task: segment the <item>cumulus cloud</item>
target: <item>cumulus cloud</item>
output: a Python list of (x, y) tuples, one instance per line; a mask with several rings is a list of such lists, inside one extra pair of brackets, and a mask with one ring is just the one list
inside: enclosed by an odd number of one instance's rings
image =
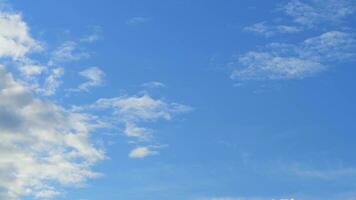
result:
[(33, 96), (29, 90), (13, 78), (11, 74), (7, 73), (4, 67), (0, 67), (0, 148), (0, 195), (8, 199), (18, 199), (19, 197), (28, 195), (40, 198), (46, 198), (60, 194), (52, 184), (71, 185), (71, 186), (80, 184), (88, 178), (92, 178), (99, 175), (91, 170), (91, 166), (100, 160), (104, 159), (104, 152), (96, 147), (90, 139), (90, 133), (100, 127), (90, 115), (80, 113), (72, 112), (50, 102), (43, 101)]
[(23, 22), (21, 14), (17, 13), (13, 13), (1, 11), (0, 14), (0, 57), (8, 57), (16, 59), (19, 59), (29, 52), (32, 51), (41, 49), (41, 47), (31, 36), (27, 24)]

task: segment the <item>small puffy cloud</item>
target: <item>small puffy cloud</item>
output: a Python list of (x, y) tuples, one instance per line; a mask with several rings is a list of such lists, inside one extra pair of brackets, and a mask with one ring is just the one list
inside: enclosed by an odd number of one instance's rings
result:
[(154, 155), (158, 154), (158, 152), (153, 150), (148, 147), (138, 147), (134, 149), (129, 153), (129, 157), (131, 158), (135, 158), (135, 159), (139, 158), (143, 158)]
[(21, 14), (8, 12), (0, 11), (0, 57), (9, 57), (14, 59), (18, 59), (23, 57), (29, 52), (41, 49), (41, 47), (36, 40), (32, 38), (29, 32), (29, 29), (26, 23), (22, 19)]

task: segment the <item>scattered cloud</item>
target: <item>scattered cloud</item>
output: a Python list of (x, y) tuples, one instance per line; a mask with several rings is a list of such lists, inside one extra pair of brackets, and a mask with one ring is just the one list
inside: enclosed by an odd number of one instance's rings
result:
[(124, 128), (124, 133), (127, 137), (136, 139), (140, 142), (149, 142), (149, 140), (152, 136), (153, 130), (142, 126), (145, 124), (151, 122), (155, 122), (159, 120), (171, 120), (174, 115), (191, 111), (193, 109), (188, 106), (176, 103), (171, 103), (160, 99), (156, 99), (147, 94), (142, 95), (123, 96), (112, 98), (104, 98), (100, 99), (94, 104), (89, 107), (99, 109), (108, 109), (112, 111), (112, 115), (116, 122), (116, 123), (123, 124)]
[(88, 92), (90, 88), (100, 86), (102, 85), (104, 81), (103, 79), (105, 75), (105, 74), (100, 68), (96, 67), (91, 67), (79, 72), (80, 77), (81, 76), (88, 80), (78, 86), (79, 87), (74, 89), (70, 89), (67, 91), (74, 92), (86, 91)]
[(257, 79), (259, 80), (268, 79), (272, 80), (285, 79), (299, 79), (311, 76), (327, 68), (330, 63), (346, 60), (355, 56), (356, 42), (354, 35), (337, 31), (330, 31), (319, 36), (307, 39), (300, 44), (296, 45), (276, 43), (272, 43), (265, 47), (265, 51), (252, 51), (238, 57), (237, 63), (232, 62), (231, 65), (238, 65), (233, 72), (231, 77), (234, 79), (245, 80)]
[(274, 26), (267, 25), (266, 22), (260, 22), (244, 28), (244, 31), (251, 32), (258, 34), (264, 35), (266, 37), (270, 37), (279, 34), (288, 34), (297, 33), (301, 31), (302, 31), (299, 27), (295, 26), (282, 25)]
[[(261, 22), (244, 28), (245, 31), (253, 32), (263, 35), (268, 38), (283, 33), (299, 33), (305, 39), (300, 43), (294, 39), (279, 37), (283, 42), (269, 42), (264, 47), (257, 50), (253, 50), (237, 56), (228, 65), (233, 68), (231, 78), (235, 80), (278, 80), (301, 79), (312, 76), (338, 63), (348, 61), (356, 57), (356, 39), (355, 35), (346, 24), (347, 17), (353, 15), (356, 11), (356, 4), (349, 0), (314, 0), (306, 2), (298, 0), (291, 0), (286, 4), (277, 9), (293, 19), (288, 21), (282, 20), (284, 24), (268, 25), (267, 22)], [(318, 30), (314, 29), (318, 25)], [(305, 35), (315, 35), (305, 37)], [(309, 34), (305, 34), (306, 30)]]
[(304, 3), (304, 1), (296, 0), (292, 0), (285, 5), (281, 9), (286, 15), (292, 18), (294, 22), (309, 28), (313, 28), (317, 25), (334, 25), (340, 23), (348, 17), (352, 15), (356, 12), (356, 6), (353, 0), (316, 0), (308, 1), (308, 3)]
[(143, 87), (151, 89), (160, 88), (164, 88), (167, 86), (163, 83), (158, 81), (152, 81), (150, 82), (149, 82), (142, 84), (142, 88)]
[(61, 84), (62, 83), (61, 78), (64, 74), (64, 69), (62, 68), (55, 68), (51, 69), (49, 74), (46, 78), (44, 84), (45, 85), (41, 88), (37, 88), (35, 91), (45, 96), (49, 96), (54, 95)]
[(84, 36), (80, 39), (80, 42), (86, 42), (91, 43), (96, 41), (102, 38), (102, 32), (103, 32), (101, 27), (99, 26), (96, 26), (92, 27), (92, 33)]
[(87, 58), (91, 56), (86, 52), (78, 50), (78, 43), (73, 41), (67, 41), (62, 44), (53, 52), (50, 60), (48, 63), (49, 66), (53, 66), (58, 65), (62, 63), (79, 60), (83, 58)]
[[(64, 64), (71, 61), (77, 61), (83, 58), (87, 58), (89, 54), (79, 48), (80, 42), (92, 42), (99, 38), (95, 34), (82, 38), (79, 42), (71, 41), (66, 41), (53, 51), (45, 49), (47, 53), (38, 50), (43, 48), (38, 41), (32, 38), (29, 32), (29, 28), (19, 13), (7, 12), (0, 9), (0, 58), (6, 58), (7, 67), (16, 68), (8, 70), (0, 64), (0, 195), (0, 199), (15, 200), (25, 197), (44, 199), (53, 198), (62, 194), (61, 187), (77, 187), (85, 184), (87, 179), (99, 177), (100, 173), (93, 171), (92, 167), (98, 162), (106, 158), (105, 151), (97, 146), (96, 141), (92, 139), (92, 134), (100, 129), (111, 129), (112, 122), (125, 126), (122, 132), (129, 137), (138, 139), (137, 146), (128, 155), (132, 158), (141, 158), (152, 155), (157, 154), (160, 147), (141, 143), (149, 140), (153, 131), (145, 126), (147, 122), (154, 122), (162, 119), (169, 120), (176, 114), (189, 111), (190, 107), (181, 104), (169, 102), (160, 99), (156, 99), (148, 95), (123, 96), (112, 98), (101, 98), (87, 109), (67, 109), (46, 96), (54, 95), (61, 85), (65, 70)], [(78, 90), (86, 91), (103, 83), (104, 72), (97, 67), (92, 67), (78, 73), (88, 80), (78, 86)], [(89, 109), (101, 109), (109, 113), (110, 117), (102, 116)], [(40, 53), (39, 60), (31, 58), (30, 53)], [(143, 19), (134, 19), (133, 23), (141, 23)]]
[(129, 153), (129, 157), (132, 158), (136, 159), (139, 158), (145, 158), (145, 157), (154, 155), (158, 154), (158, 152), (151, 149), (152, 148), (146, 147), (138, 147), (134, 149)]
[(337, 168), (319, 169), (311, 169), (306, 167), (296, 166), (296, 165), (289, 168), (289, 171), (294, 174), (300, 177), (310, 178), (326, 180), (330, 180), (341, 179), (347, 177), (349, 178), (352, 177), (356, 178), (356, 169), (354, 168), (349, 168), (341, 167)]
[(20, 67), (19, 66), (19, 70), (21, 74), (27, 78), (32, 78), (30, 77), (36, 76), (42, 74), (45, 70), (46, 72), (46, 67), (39, 65), (24, 65)]
[(127, 25), (135, 26), (139, 25), (144, 24), (150, 21), (150, 18), (144, 17), (133, 17), (129, 19), (126, 22)]

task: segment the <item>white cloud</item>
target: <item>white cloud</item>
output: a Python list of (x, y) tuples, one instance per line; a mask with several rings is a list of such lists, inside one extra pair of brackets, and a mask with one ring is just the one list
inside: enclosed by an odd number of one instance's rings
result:
[(129, 153), (129, 157), (132, 158), (146, 158), (144, 157), (155, 155), (159, 153), (156, 151), (154, 151), (148, 147), (138, 147), (134, 149)]
[(55, 94), (57, 90), (60, 86), (62, 82), (61, 79), (64, 73), (64, 69), (62, 68), (54, 68), (50, 70), (50, 74), (46, 77), (44, 84), (45, 85), (41, 88), (35, 88), (35, 91), (45, 96), (50, 96)]
[(245, 31), (251, 32), (263, 35), (266, 37), (270, 37), (275, 35), (279, 33), (284, 33), (282, 34), (291, 33), (297, 33), (301, 31), (301, 29), (295, 26), (281, 25), (276, 26), (268, 25), (264, 22), (260, 22), (244, 28), (244, 32)]
[(102, 85), (104, 81), (103, 79), (105, 75), (105, 74), (100, 68), (96, 67), (91, 67), (79, 72), (80, 77), (81, 76), (88, 80), (78, 86), (78, 88), (70, 89), (68, 91), (72, 92), (89, 91), (90, 88), (95, 87)]
[(8, 57), (16, 59), (19, 59), (29, 52), (41, 49), (41, 46), (31, 37), (29, 33), (29, 29), (26, 23), (22, 21), (22, 16), (17, 13), (12, 13), (0, 11), (0, 57)]
[(142, 84), (142, 87), (149, 88), (149, 89), (160, 88), (164, 88), (167, 86), (163, 83), (158, 81), (152, 81), (150, 82), (149, 82)]
[(52, 66), (67, 62), (72, 61), (76, 61), (81, 59), (90, 57), (90, 55), (86, 52), (78, 50), (78, 45), (76, 42), (72, 41), (66, 41), (57, 48), (52, 54), (52, 56), (49, 62), (48, 63), (49, 66)]
[(141, 96), (123, 96), (112, 98), (105, 98), (99, 99), (96, 103), (96, 107), (107, 108), (113, 108), (114, 114), (126, 121), (132, 121), (136, 122), (141, 121), (154, 121), (159, 119), (163, 119), (170, 120), (174, 114), (178, 113), (182, 113), (191, 110), (191, 107), (176, 103), (169, 103), (159, 99), (155, 99), (148, 95), (149, 94), (145, 94)]
[(104, 152), (94, 146), (90, 138), (90, 133), (95, 130), (99, 126), (91, 116), (86, 114), (76, 112), (72, 112), (50, 102), (43, 101), (33, 96), (30, 91), (18, 82), (6, 71), (4, 67), (0, 67), (0, 169), (0, 196), (10, 200), (29, 195), (41, 198), (51, 197), (60, 194), (52, 184), (58, 184), (71, 186), (75, 186), (83, 182), (88, 178), (92, 178), (99, 175), (91, 170), (91, 166), (98, 161), (104, 159)]
[[(233, 69), (231, 78), (241, 80), (248, 80), (255, 79), (259, 80), (300, 79), (311, 76), (337, 63), (356, 57), (355, 51), (356, 47), (355, 36), (352, 32), (352, 27), (348, 27), (348, 20), (352, 15), (356, 13), (356, 3), (350, 0), (314, 0), (308, 1), (296, 0), (292, 0), (277, 9), (284, 12), (289, 18), (275, 20), (276, 24), (270, 25), (266, 22), (261, 22), (244, 28), (245, 31), (253, 32), (269, 38), (278, 34), (284, 43), (274, 42), (268, 44), (261, 50), (253, 50), (241, 55), (235, 61), (229, 62)], [(300, 37), (305, 37), (307, 31), (309, 35), (319, 35), (315, 37), (306, 38), (303, 42), (299, 43), (292, 40), (289, 44), (285, 42), (289, 38), (281, 38), (281, 33), (299, 33), (303, 31)]]
[[(112, 98), (103, 98), (98, 100), (95, 104), (90, 107), (94, 108), (107, 109), (112, 109), (113, 118), (119, 123), (124, 124), (124, 131), (125, 135), (131, 138), (136, 138), (139, 142), (146, 141), (153, 137), (152, 134), (153, 131), (140, 125), (141, 124), (149, 122), (154, 122), (161, 119), (168, 120), (172, 119), (173, 116), (180, 113), (188, 112), (192, 109), (191, 107), (176, 103), (170, 103), (159, 99), (155, 99), (147, 94), (139, 96), (123, 96)], [(129, 156), (132, 157), (131, 153)]]
[(126, 123), (125, 121), (125, 125), (124, 134), (125, 132), (126, 136), (136, 138), (140, 140), (146, 140), (150, 138), (151, 137), (151, 133), (152, 131), (146, 128), (140, 127), (139, 127), (133, 122), (127, 121)]
[(42, 74), (45, 70), (46, 72), (46, 67), (39, 65), (24, 65), (20, 67), (19, 66), (19, 71), (20, 71), (22, 75), (28, 78)]
[[(27, 196), (42, 199), (52, 198), (63, 193), (59, 190), (63, 186), (74, 187), (81, 186), (87, 179), (94, 178), (100, 175), (92, 170), (92, 166), (99, 161), (105, 159), (105, 152), (96, 146), (91, 137), (92, 133), (100, 128), (108, 128), (112, 119), (116, 123), (124, 125), (124, 133), (128, 136), (146, 142), (151, 137), (152, 131), (144, 125), (161, 119), (170, 120), (175, 114), (189, 111), (190, 107), (153, 98), (148, 95), (126, 96), (98, 100), (91, 108), (101, 108), (112, 113), (108, 122), (102, 122), (94, 115), (79, 109), (69, 110), (53, 102), (47, 97), (43, 100), (43, 96), (49, 96), (55, 94), (61, 84), (65, 69), (63, 64), (70, 61), (77, 61), (90, 55), (79, 48), (77, 42), (71, 41), (65, 42), (52, 53), (39, 55), (40, 59), (46, 57), (48, 62), (33, 60), (29, 54), (42, 48), (39, 43), (30, 36), (29, 29), (19, 14), (0, 11), (0, 58), (10, 58), (10, 66), (16, 67), (19, 73), (11, 74), (0, 65), (0, 199), (17, 200)], [(98, 68), (93, 67), (79, 73), (89, 81), (82, 83), (78, 88), (84, 90), (102, 84), (103, 72)], [(140, 145), (130, 153), (130, 157), (141, 158), (151, 155), (157, 154), (158, 146), (136, 144)], [(91, 42), (97, 39), (95, 35), (81, 39), (81, 42)], [(101, 116), (102, 120), (106, 120), (106, 116)]]
[(246, 80), (256, 79), (259, 80), (268, 79), (272, 80), (285, 79), (299, 79), (314, 75), (328, 67), (330, 63), (346, 60), (355, 56), (356, 40), (352, 34), (336, 31), (331, 31), (322, 34), (316, 37), (308, 38), (298, 45), (277, 43), (272, 43), (266, 46), (264, 51), (251, 51), (238, 57), (237, 63), (230, 63), (235, 67), (231, 76), (233, 79)]
[(323, 24), (327, 23), (332, 24), (339, 23), (346, 18), (356, 12), (356, 6), (353, 0), (316, 0), (308, 1), (308, 3), (304, 3), (304, 1), (296, 0), (292, 0), (283, 7), (282, 9), (288, 16), (292, 17), (295, 22), (304, 26), (309, 27), (313, 27), (319, 24), (323, 23)]

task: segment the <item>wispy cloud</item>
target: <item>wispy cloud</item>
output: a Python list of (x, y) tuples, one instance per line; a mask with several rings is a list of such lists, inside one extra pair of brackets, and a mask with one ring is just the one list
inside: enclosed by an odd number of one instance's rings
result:
[(49, 66), (53, 66), (67, 62), (81, 60), (79, 59), (91, 57), (90, 56), (90, 54), (84, 51), (78, 50), (78, 43), (73, 41), (67, 41), (62, 44), (53, 52), (50, 60), (48, 63)]
[(87, 80), (81, 84), (76, 88), (72, 89), (67, 90), (71, 92), (89, 91), (90, 89), (91, 88), (100, 86), (103, 84), (104, 80), (105, 73), (99, 68), (97, 67), (91, 67), (79, 72), (79, 75), (85, 78)]
[(301, 28), (300, 28), (296, 26), (280, 25), (274, 26), (265, 24), (267, 23), (265, 22), (260, 22), (244, 28), (244, 31), (251, 32), (258, 34), (264, 35), (266, 37), (270, 37), (279, 34), (290, 34), (297, 33), (302, 31)]
[(132, 158), (143, 158), (149, 156), (155, 155), (159, 153), (158, 152), (153, 150), (149, 147), (138, 147), (134, 149), (129, 153), (129, 157)]
[[(244, 30), (263, 35), (269, 38), (272, 36), (283, 33), (298, 33), (308, 31), (309, 35), (315, 35), (310, 37), (301, 36), (305, 38), (302, 42), (297, 42), (293, 38), (288, 44), (288, 38), (278, 37), (283, 39), (284, 43), (278, 42), (269, 42), (264, 47), (236, 56), (234, 60), (229, 63), (229, 66), (233, 68), (231, 78), (237, 80), (277, 80), (300, 79), (312, 76), (340, 62), (344, 62), (356, 57), (356, 42), (355, 35), (350, 27), (346, 27), (347, 17), (353, 15), (356, 11), (356, 5), (352, 1), (346, 0), (337, 1), (335, 0), (314, 0), (307, 3), (297, 0), (292, 0), (278, 9), (290, 17), (292, 21), (281, 21), (285, 24), (269, 25), (265, 22), (257, 23), (251, 26), (245, 27)], [(314, 29), (317, 24), (319, 31)]]
[(127, 20), (126, 23), (128, 25), (135, 26), (139, 25), (144, 24), (150, 21), (151, 19), (146, 17), (136, 16), (138, 17), (133, 17)]
[(91, 43), (96, 41), (102, 38), (102, 33), (103, 31), (101, 27), (99, 26), (95, 26), (93, 27), (92, 28), (92, 32), (90, 34), (83, 36), (80, 40), (80, 42), (86, 42)]
[(293, 0), (280, 8), (284, 13), (292, 18), (294, 22), (309, 28), (313, 28), (317, 25), (323, 24), (324, 25), (334, 25), (340, 23), (344, 20), (349, 16), (353, 15), (356, 11), (356, 6), (354, 2), (349, 0), (315, 0), (309, 1)]
[(188, 106), (172, 102), (167, 102), (160, 99), (156, 99), (147, 94), (142, 95), (126, 96), (115, 97), (113, 98), (104, 98), (100, 99), (94, 104), (89, 107), (99, 109), (108, 109), (112, 110), (112, 115), (116, 122), (124, 125), (124, 134), (128, 137), (136, 139), (140, 142), (147, 142), (152, 137), (153, 130), (147, 128), (140, 125), (148, 122), (155, 122), (159, 120), (171, 120), (174, 115), (191, 111), (192, 108)]
[(342, 179), (346, 177), (352, 177), (356, 178), (356, 168), (339, 167), (319, 169), (315, 168), (305, 167), (298, 165), (294, 165), (289, 168), (289, 171), (295, 175), (300, 177), (317, 179), (328, 180)]
[(163, 83), (158, 81), (152, 81), (150, 82), (149, 82), (142, 84), (142, 88), (143, 87), (151, 89), (160, 88), (164, 88), (167, 86)]

